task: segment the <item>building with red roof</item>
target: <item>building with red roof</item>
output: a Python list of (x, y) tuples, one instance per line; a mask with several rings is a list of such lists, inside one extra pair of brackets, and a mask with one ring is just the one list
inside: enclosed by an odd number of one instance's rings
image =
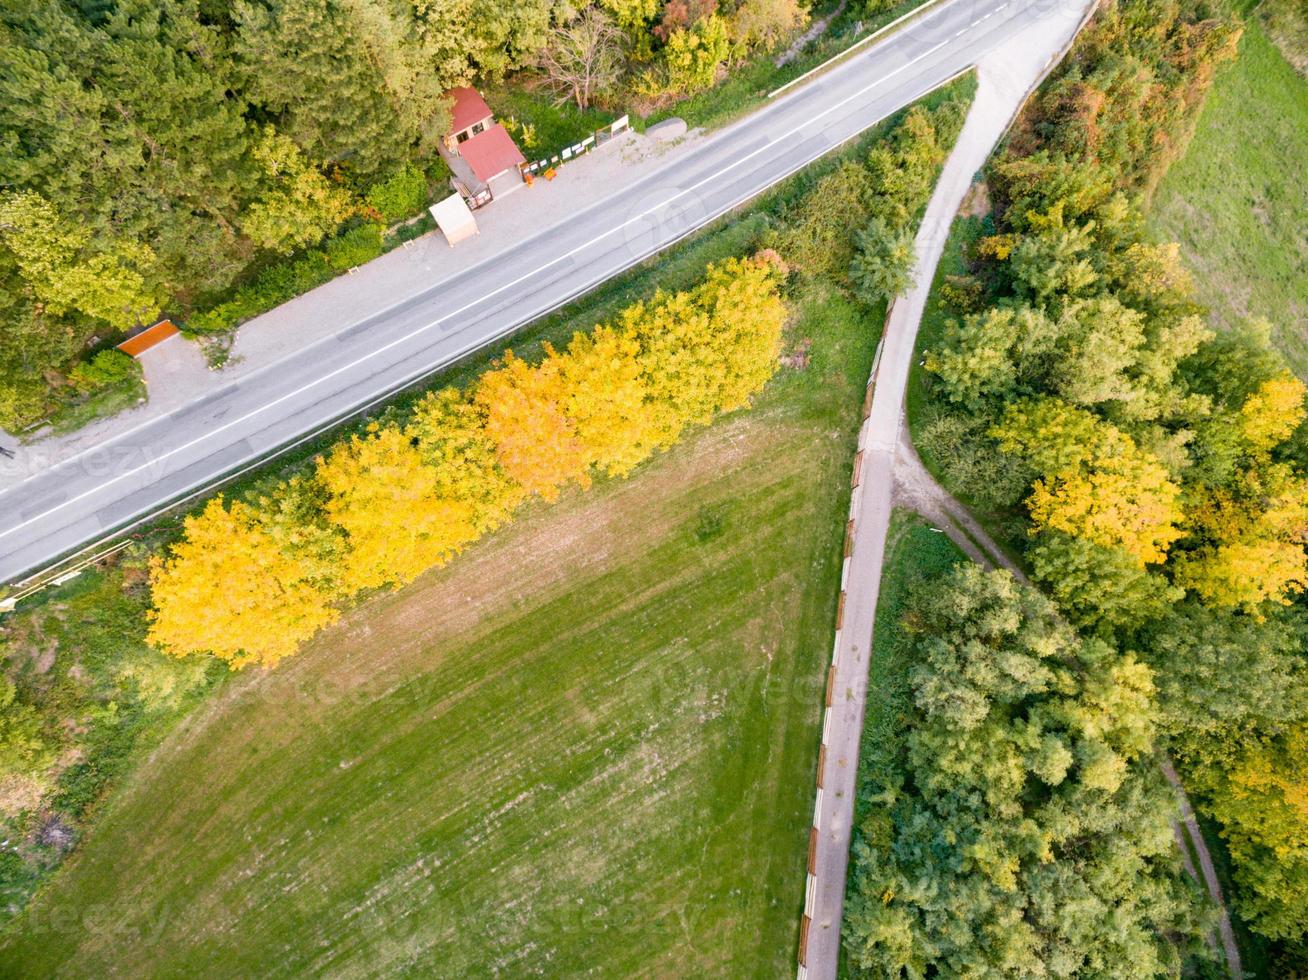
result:
[(505, 129), (499, 123), (493, 125), (459, 145), (458, 152), (469, 165), (479, 181), (489, 184), (493, 178), (510, 170), (517, 171), (519, 166), (527, 161)]
[(457, 153), (459, 144), (468, 140), (482, 132), (493, 124), (493, 113), (479, 92), (473, 88), (465, 86), (452, 89), (447, 93), (453, 100), (451, 129), (445, 140), (447, 148)]
[(509, 172), (519, 174), (519, 167), (526, 159), (504, 127), (494, 121), (493, 113), (479, 92), (473, 88), (465, 86), (452, 89), (447, 93), (453, 101), (451, 129), (445, 138), (442, 154), (457, 178), (465, 184), (474, 198), (496, 178)]

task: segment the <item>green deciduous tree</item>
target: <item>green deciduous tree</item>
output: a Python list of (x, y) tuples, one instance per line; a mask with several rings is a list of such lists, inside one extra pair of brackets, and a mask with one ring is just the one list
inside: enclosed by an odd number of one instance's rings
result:
[(1160, 727), (1172, 737), (1180, 756), (1225, 765), (1252, 731), (1274, 731), (1308, 714), (1308, 633), (1301, 613), (1289, 610), (1260, 621), (1242, 613), (1208, 608), (1190, 599), (1160, 617), (1140, 634), (1136, 642), (1154, 669), (1159, 692)]
[(777, 47), (781, 42), (799, 30), (807, 23), (809, 15), (807, 8), (795, 0), (741, 0), (729, 16), (729, 34), (733, 47), (740, 53), (757, 50), (770, 51)]
[(104, 350), (99, 352), (92, 359), (77, 364), (70, 373), (69, 379), (78, 391), (86, 393), (141, 377), (141, 367), (135, 359), (117, 350)]
[(870, 976), (1155, 976), (1177, 972), (1179, 956), (1172, 937), (1196, 937), (1196, 908), (1180, 877), (1169, 822), (1173, 803), (1149, 757), (1153, 690), (1148, 668), (1100, 642), (1079, 640), (1042, 596), (1008, 576), (967, 566), (918, 590), (906, 621), (917, 640), (910, 680), (914, 705), (896, 775), (871, 790), (871, 810), (856, 841), (844, 941), (853, 968)]
[(884, 220), (877, 217), (855, 235), (855, 254), (849, 270), (849, 277), (857, 296), (868, 305), (888, 303), (913, 285), (912, 271), (915, 260), (912, 232), (905, 228), (891, 229)]
[(1033, 576), (1049, 593), (1066, 616), (1078, 626), (1111, 634), (1117, 631), (1129, 631), (1166, 614), (1174, 603), (1184, 596), (1184, 589), (1172, 585), (1164, 575), (1142, 568), (1134, 556), (1121, 548), (1107, 547), (1088, 539), (1054, 531), (1046, 531), (1037, 535), (1028, 553)]
[(396, 3), (364, 3), (359, 0), (270, 0), (266, 2), (240, 2), (233, 8), (237, 27), (235, 43), (249, 100), (274, 116), (279, 130), (290, 137), (318, 164), (339, 163), (361, 177), (371, 177), (417, 149), (430, 150), (446, 129), (449, 117), (442, 86), (426, 64), (424, 44), (408, 10)]
[(666, 78), (665, 84), (668, 91), (688, 95), (711, 88), (717, 80), (719, 70), (730, 56), (731, 44), (727, 20), (716, 14), (710, 14), (688, 27), (673, 31), (668, 37), (662, 51), (662, 60)]
[(945, 397), (968, 410), (977, 410), (993, 399), (1006, 400), (1035, 393), (1042, 386), (1057, 333), (1055, 324), (1045, 312), (1035, 307), (1021, 305), (993, 307), (947, 323), (940, 344), (926, 354), (925, 368), (940, 379)]
[(332, 183), (310, 165), (292, 140), (279, 134), (270, 126), (266, 126), (252, 151), (266, 179), (265, 188), (241, 216), (241, 231), (257, 245), (276, 252), (288, 253), (298, 248), (317, 243), (352, 212), (353, 204), (350, 194), (342, 187)]
[(522, 0), (509, 4), (494, 0), (414, 0), (413, 7), (418, 17), (418, 32), (422, 45), (422, 65), (432, 72), (441, 90), (455, 84), (467, 83), (472, 77), (498, 78), (510, 69), (529, 63), (544, 44), (552, 19), (562, 19), (576, 9), (576, 5), (553, 0)]
[(55, 315), (73, 310), (101, 319), (118, 330), (151, 320), (158, 313), (158, 298), (150, 290), (141, 269), (149, 269), (154, 257), (149, 248), (116, 241), (95, 249), (90, 231), (63, 217), (49, 201), (34, 192), (18, 192), (0, 197), (0, 236), (16, 258), (21, 275), (35, 296)]

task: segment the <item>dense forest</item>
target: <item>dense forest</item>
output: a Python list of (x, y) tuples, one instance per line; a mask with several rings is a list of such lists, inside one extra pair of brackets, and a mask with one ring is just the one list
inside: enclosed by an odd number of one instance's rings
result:
[[(0, 9), (0, 425), (12, 431), (43, 418), (66, 395), (113, 382), (129, 370), (107, 355), (90, 368), (87, 353), (164, 312), (197, 330), (224, 329), (379, 253), (384, 224), (417, 212), (444, 173), (433, 149), (447, 129), (449, 87), (519, 74), (525, 83), (578, 104), (660, 106), (711, 87), (744, 59), (764, 56), (806, 24), (808, 10), (796, 0), (607, 0), (588, 6), (554, 0), (382, 0), (15, 0)], [(888, 0), (867, 0), (861, 11), (893, 6)], [(233, 285), (250, 284), (235, 302), (226, 302)], [(308, 249), (304, 257), (290, 266), (277, 260)]]
[[(1201, 3), (1121, 0), (1106, 5), (1026, 111), (986, 175), (994, 213), (962, 222), (966, 271), (940, 280), (936, 299), (948, 316), (926, 341), (925, 399), (914, 423), (918, 449), (951, 489), (986, 518), (1080, 636), (1060, 632), (1043, 601), (997, 578), (963, 575), (918, 597), (913, 614), (919, 652), (933, 667), (912, 673), (912, 726), (896, 762), (880, 775), (889, 811), (874, 810), (857, 853), (851, 954), (873, 973), (934, 966), (949, 973), (1025, 964), (1020, 972), (1120, 974), (1126, 963), (1155, 963), (1148, 973), (1174, 971), (1149, 937), (1187, 931), (1161, 851), (1170, 805), (1147, 746), (1175, 756), (1200, 811), (1216, 822), (1233, 862), (1235, 910), (1248, 927), (1272, 941), (1276, 969), (1293, 976), (1304, 971), (1308, 868), (1304, 751), (1308, 720), (1308, 441), (1304, 387), (1269, 343), (1266, 323), (1217, 334), (1206, 328), (1175, 246), (1149, 240), (1141, 217), (1153, 186), (1182, 149), (1217, 65), (1234, 54), (1239, 24)], [(960, 943), (936, 903), (943, 892), (975, 919), (984, 941)], [(957, 860), (923, 866), (926, 842), (943, 834), (974, 842)], [(1118, 911), (1114, 920), (1062, 918), (1082, 900)], [(1036, 914), (1031, 936), (1003, 933), (1001, 923)], [(1112, 727), (1092, 720), (1105, 704), (1116, 705)], [(956, 755), (987, 760), (980, 772), (963, 767)], [(1093, 889), (1079, 898), (1067, 876)]]

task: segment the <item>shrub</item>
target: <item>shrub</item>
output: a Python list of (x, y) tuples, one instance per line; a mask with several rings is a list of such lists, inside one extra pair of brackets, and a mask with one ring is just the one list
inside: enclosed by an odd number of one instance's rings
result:
[(70, 373), (70, 379), (77, 390), (82, 393), (88, 393), (135, 378), (140, 372), (139, 366), (133, 358), (117, 350), (102, 350), (90, 360), (77, 364)]
[(427, 182), (422, 172), (413, 163), (407, 163), (401, 170), (390, 177), (371, 186), (365, 194), (366, 203), (378, 212), (387, 224), (412, 216), (421, 210), (427, 199)]
[(711, 14), (689, 28), (677, 30), (670, 35), (663, 51), (666, 74), (666, 90), (672, 93), (691, 94), (711, 88), (717, 80), (718, 71), (730, 54), (730, 43), (726, 20), (715, 14)]
[(52, 407), (51, 391), (41, 377), (13, 372), (0, 379), (0, 428), (15, 432), (41, 419)]
[(328, 242), (325, 249), (327, 262), (333, 270), (342, 271), (365, 263), (379, 256), (383, 251), (382, 242), (383, 226), (374, 222), (350, 229)]
[(291, 261), (278, 263), (264, 270), (253, 283), (241, 288), (228, 300), (208, 310), (195, 315), (186, 324), (194, 332), (219, 332), (233, 328), (245, 321), (331, 280), (337, 273), (375, 258), (382, 253), (382, 225), (370, 223), (350, 229), (328, 241), (323, 250), (312, 250)]
[(888, 303), (913, 285), (912, 271), (915, 258), (912, 232), (908, 227), (891, 228), (880, 218), (874, 217), (865, 229), (855, 233), (856, 253), (850, 266), (849, 277), (857, 298), (871, 307), (883, 301)]

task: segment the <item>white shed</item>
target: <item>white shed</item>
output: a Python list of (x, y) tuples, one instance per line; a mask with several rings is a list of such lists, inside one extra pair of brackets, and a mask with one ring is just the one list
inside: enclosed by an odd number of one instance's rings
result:
[(455, 193), (431, 206), (429, 210), (451, 247), (463, 240), (479, 233), (475, 218), (462, 197)]

